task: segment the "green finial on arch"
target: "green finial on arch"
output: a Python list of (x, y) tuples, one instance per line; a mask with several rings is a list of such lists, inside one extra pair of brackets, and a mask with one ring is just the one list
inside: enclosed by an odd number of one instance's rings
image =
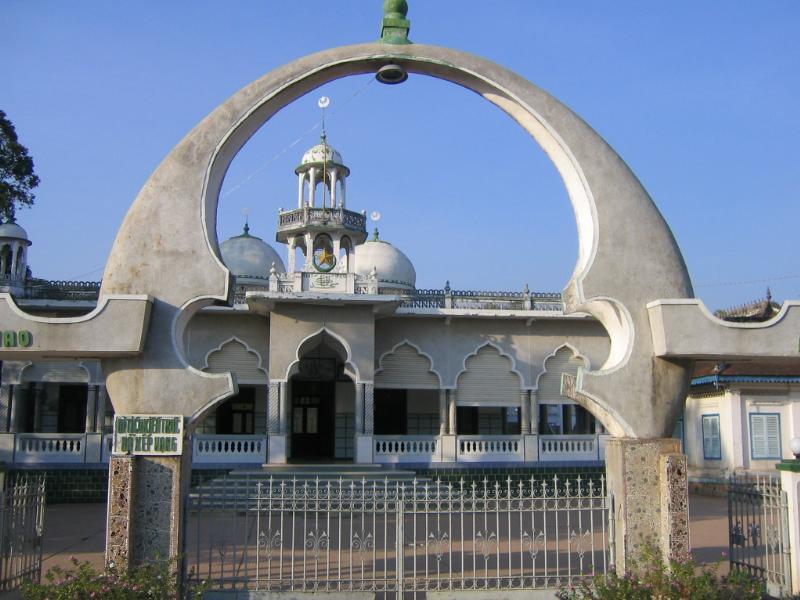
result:
[(408, 34), (410, 30), (410, 20), (406, 19), (408, 8), (408, 4), (406, 0), (384, 0), (384, 15), (382, 20), (381, 35), (381, 42), (391, 44), (410, 44), (411, 42), (408, 38)]

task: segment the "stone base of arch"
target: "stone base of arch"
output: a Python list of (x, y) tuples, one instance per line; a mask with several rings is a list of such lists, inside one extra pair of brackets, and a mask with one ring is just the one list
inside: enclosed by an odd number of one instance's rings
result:
[(191, 443), (181, 456), (111, 456), (109, 468), (109, 488), (106, 537), (106, 564), (112, 564), (123, 571), (158, 558), (166, 560), (180, 556), (183, 542), (183, 521), (184, 499), (187, 493), (191, 470)]
[(688, 559), (690, 554), (689, 531), (687, 458), (680, 451), (680, 441), (672, 438), (646, 439), (611, 438), (606, 445), (606, 467), (609, 491), (613, 498), (614, 522), (614, 559), (618, 573), (637, 568), (632, 562), (640, 559), (643, 551), (650, 546), (660, 553), (664, 561)]

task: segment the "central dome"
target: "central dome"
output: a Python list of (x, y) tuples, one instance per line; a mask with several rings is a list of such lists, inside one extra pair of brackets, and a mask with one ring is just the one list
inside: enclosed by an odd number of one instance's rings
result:
[(411, 290), (415, 289), (416, 279), (415, 269), (409, 258), (401, 251), (388, 242), (378, 239), (376, 230), (374, 238), (356, 247), (355, 255), (356, 273), (364, 277), (370, 277), (372, 269), (376, 269), (379, 288), (394, 288)]
[(232, 237), (220, 244), (220, 248), (223, 262), (237, 278), (248, 278), (267, 279), (270, 274), (270, 269), (274, 263), (277, 273), (285, 273), (284, 264), (277, 252), (260, 238), (249, 234), (249, 226), (245, 225), (243, 234)]

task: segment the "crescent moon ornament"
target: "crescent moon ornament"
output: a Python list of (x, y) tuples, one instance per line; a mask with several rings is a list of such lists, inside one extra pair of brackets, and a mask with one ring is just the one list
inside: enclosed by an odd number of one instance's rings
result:
[(373, 211), (370, 215), (371, 220), (376, 222), (380, 220), (381, 216), (381, 214), (377, 211)]
[(327, 96), (323, 96), (319, 98), (318, 103), (319, 108), (323, 109), (329, 106), (330, 102), (330, 100)]

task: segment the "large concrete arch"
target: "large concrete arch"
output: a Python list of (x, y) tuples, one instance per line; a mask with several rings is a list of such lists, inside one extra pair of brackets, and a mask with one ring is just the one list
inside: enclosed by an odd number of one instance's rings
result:
[(681, 406), (689, 376), (686, 366), (655, 358), (646, 305), (655, 299), (693, 296), (684, 262), (671, 232), (643, 187), (617, 154), (586, 123), (550, 95), (510, 71), (488, 61), (463, 52), (426, 45), (394, 45), (375, 43), (337, 48), (304, 57), (275, 70), (240, 90), (199, 124), (167, 156), (143, 187), (120, 228), (103, 278), (102, 294), (148, 294), (155, 299), (144, 353), (136, 357), (103, 359), (109, 391), (117, 411), (125, 413), (178, 412), (190, 416), (202, 405), (232, 393), (236, 383), (228, 376), (209, 376), (190, 367), (183, 357), (183, 329), (193, 313), (207, 304), (227, 302), (232, 292), (230, 275), (220, 260), (216, 237), (216, 209), (220, 187), (229, 164), (246, 140), (276, 112), (302, 95), (327, 82), (353, 74), (373, 72), (386, 63), (399, 63), (409, 72), (432, 76), (463, 86), (501, 108), (530, 133), (550, 157), (562, 177), (573, 206), (578, 227), (579, 256), (564, 295), (567, 311), (587, 311), (599, 319), (610, 334), (611, 348), (607, 361), (598, 371), (582, 373), (576, 391), (583, 403), (605, 407), (595, 412), (614, 436), (653, 438), (668, 434)]

